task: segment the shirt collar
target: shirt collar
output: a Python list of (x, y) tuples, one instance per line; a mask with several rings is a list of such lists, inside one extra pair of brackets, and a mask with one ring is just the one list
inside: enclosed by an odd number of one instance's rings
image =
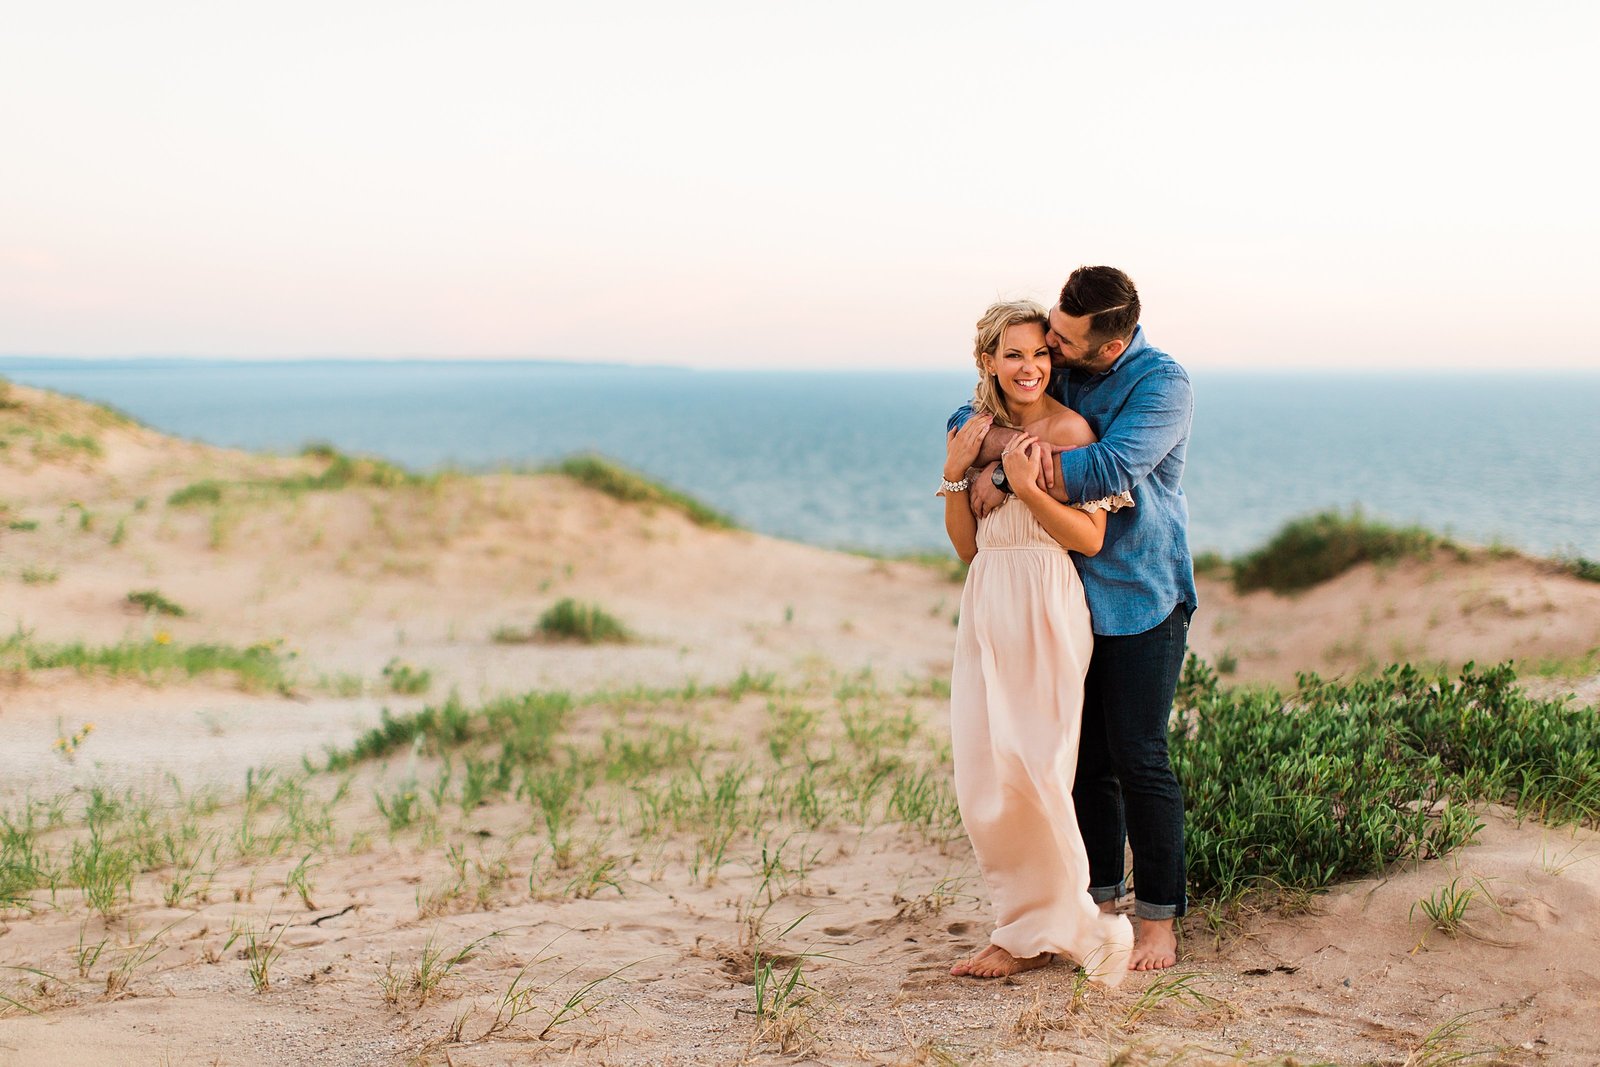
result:
[(1112, 374), (1148, 347), (1143, 334), (1142, 325), (1137, 325), (1128, 345), (1113, 364), (1103, 373), (1108, 376)]

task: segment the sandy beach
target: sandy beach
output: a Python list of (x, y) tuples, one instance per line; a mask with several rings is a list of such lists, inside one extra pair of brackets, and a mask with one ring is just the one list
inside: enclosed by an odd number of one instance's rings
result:
[[(333, 485), (328, 456), (261, 457), (173, 439), (79, 401), (11, 384), (0, 412), (0, 716), (0, 830), (12, 870), (56, 870), (0, 904), (0, 1064), (603, 1064), (1600, 1063), (1592, 1015), (1600, 968), (1600, 834), (1484, 806), (1477, 841), (1455, 852), (1259, 909), (1197, 909), (1185, 923), (1178, 968), (1098, 991), (1061, 965), (994, 983), (950, 978), (949, 965), (984, 944), (990, 914), (949, 783), (948, 680), (960, 586), (942, 567), (846, 554), (698, 524), (671, 507), (621, 502), (558, 474), (399, 478), (371, 463)], [(1449, 668), (1514, 660), (1530, 692), (1600, 700), (1600, 588), (1543, 561), (1476, 549), (1357, 569), (1291, 598), (1204, 578), (1190, 646), (1231, 684), (1290, 684), (1300, 671), (1350, 675), (1398, 660)], [(540, 614), (564, 599), (604, 606), (633, 636), (622, 644), (538, 639)], [(410, 741), (331, 765), (375, 728), (428, 708), (462, 739), (448, 751)], [(30, 665), (29, 656), (73, 648), (144, 650), (152, 669)], [(1459, 924), (1444, 930), (1416, 905), (1450, 885), (1473, 887)], [(242, 665), (187, 673), (162, 651), (243, 649)], [(493, 764), (505, 743), (546, 746), (538, 773)], [(148, 591), (182, 615), (132, 602)]]

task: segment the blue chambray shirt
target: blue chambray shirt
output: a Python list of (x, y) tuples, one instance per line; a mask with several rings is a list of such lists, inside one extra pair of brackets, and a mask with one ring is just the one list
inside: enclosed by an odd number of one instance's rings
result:
[[(1107, 371), (1093, 375), (1078, 370), (1054, 373), (1049, 388), (1054, 397), (1083, 416), (1098, 438), (1098, 443), (1060, 454), (1063, 484), (1071, 501), (1096, 500), (1131, 490), (1136, 506), (1109, 514), (1102, 551), (1090, 558), (1073, 552), (1084, 585), (1095, 634), (1106, 636), (1134, 635), (1155, 627), (1182, 603), (1192, 612), (1198, 604), (1187, 532), (1188, 508), (1181, 484), (1193, 414), (1193, 390), (1187, 373), (1172, 357), (1147, 342), (1142, 326), (1137, 327), (1129, 347)], [(963, 424), (973, 413), (969, 403), (950, 416), (949, 429)]]

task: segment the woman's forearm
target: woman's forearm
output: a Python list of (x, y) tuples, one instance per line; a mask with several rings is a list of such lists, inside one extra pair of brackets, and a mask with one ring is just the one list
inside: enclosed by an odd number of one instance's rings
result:
[(1088, 512), (1064, 504), (1036, 486), (1017, 487), (1017, 498), (1027, 506), (1042, 528), (1064, 548), (1089, 556), (1097, 554), (1103, 544), (1106, 519), (1105, 513), (1100, 511)]
[(976, 521), (969, 503), (967, 491), (945, 493), (945, 527), (953, 547), (963, 563), (970, 563), (977, 553), (976, 538)]

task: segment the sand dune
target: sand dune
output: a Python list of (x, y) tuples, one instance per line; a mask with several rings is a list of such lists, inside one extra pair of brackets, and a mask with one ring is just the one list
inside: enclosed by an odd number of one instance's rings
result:
[[(61, 795), (75, 813), (93, 788), (144, 791), (162, 828), (192, 827), (185, 863), (152, 866), (115, 907), (97, 910), (67, 886), (0, 915), (0, 1063), (504, 1063), (542, 1057), (589, 1063), (1037, 1063), (1302, 1061), (1422, 1063), (1489, 1048), (1492, 1062), (1600, 1062), (1590, 1019), (1600, 943), (1600, 838), (1487, 811), (1477, 845), (1266, 913), (1189, 919), (1178, 987), (1141, 978), (1110, 994), (1077, 990), (1065, 966), (990, 985), (948, 978), (948, 963), (984, 941), (988, 906), (966, 842), (935, 795), (925, 823), (874, 815), (737, 834), (712, 858), (704, 826), (666, 822), (642, 837), (643, 793), (598, 781), (592, 804), (573, 809), (567, 857), (527, 796), (458, 803), (466, 767), (456, 760), (436, 813), (395, 831), (373, 800), (441, 781), (440, 759), (403, 748), (348, 773), (296, 777), (301, 755), (351, 743), (387, 709), (403, 714), (457, 693), (467, 706), (534, 689), (576, 694), (566, 745), (593, 754), (610, 742), (692, 731), (707, 773), (747, 767), (749, 788), (791, 785), (801, 751), (894, 757), (901, 783), (936, 788), (948, 741), (943, 698), (960, 589), (936, 568), (834, 553), (743, 532), (702, 529), (674, 510), (622, 504), (559, 476), (506, 474), (312, 492), (261, 487), (325, 470), (325, 458), (252, 456), (173, 440), (79, 402), (12, 385), (0, 410), (0, 634), (22, 629), (28, 643), (265, 645), (286, 658), (284, 686), (245, 692), (231, 675), (140, 677), (23, 668), (15, 645), (0, 688), (0, 812)], [(1395, 659), (1451, 664), (1512, 658), (1550, 674), (1537, 684), (1594, 695), (1600, 590), (1532, 560), (1482, 555), (1359, 569), (1292, 599), (1204, 582), (1193, 647), (1242, 682), (1283, 682), (1305, 668), (1333, 674)], [(495, 641), (567, 596), (604, 605), (639, 636), (625, 646)], [(1417, 916), (1416, 902), (1452, 884), (1473, 890), (1463, 925), (1450, 935)], [(755, 1014), (760, 951), (781, 980), (800, 964), (805, 983), (788, 1010)], [(322, 844), (272, 845), (291, 808), (329, 817)], [(478, 943), (428, 989), (413, 980), (428, 956)], [(171, 494), (208, 478), (230, 483), (217, 504), (171, 504)], [(182, 617), (142, 614), (125, 599), (151, 589), (186, 609)], [(242, 797), (247, 769), (271, 766), (272, 800)], [(429, 673), (425, 693), (394, 693), (393, 668)], [(87, 722), (95, 724), (70, 763), (51, 744)], [(56, 826), (37, 839), (64, 849), (71, 831)], [(775, 877), (762, 849), (789, 849)]]

